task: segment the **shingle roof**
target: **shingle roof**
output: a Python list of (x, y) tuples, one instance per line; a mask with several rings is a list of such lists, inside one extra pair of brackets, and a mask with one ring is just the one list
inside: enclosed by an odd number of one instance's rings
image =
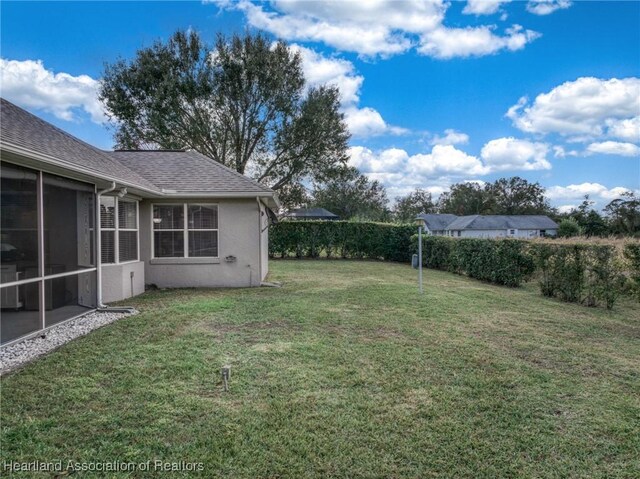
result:
[(426, 222), (427, 228), (431, 231), (439, 231), (446, 230), (448, 225), (454, 221), (459, 217), (452, 214), (419, 214), (418, 217), (422, 219)]
[(289, 217), (308, 218), (312, 217), (315, 218), (330, 218), (335, 219), (339, 218), (339, 216), (323, 208), (301, 208), (291, 211), (285, 216)]
[(251, 192), (260, 193), (271, 192), (272, 190), (217, 162), (195, 151), (157, 150), (142, 150), (128, 151), (119, 151), (107, 152), (110, 157), (114, 158), (127, 167), (150, 181), (160, 189), (181, 192), (226, 193), (247, 193)]
[(248, 193), (262, 196), (266, 193), (273, 195), (273, 191), (195, 151), (104, 151), (80, 140), (6, 100), (0, 97), (0, 139), (3, 143), (20, 147), (51, 157), (62, 165), (72, 169), (75, 167), (99, 178), (120, 181), (127, 185), (139, 188), (155, 194), (204, 193), (229, 194)]
[(84, 142), (4, 99), (0, 97), (0, 138), (3, 143), (9, 143), (42, 154), (47, 155), (71, 164), (93, 172), (97, 175), (109, 178), (114, 177), (149, 190), (158, 190), (153, 184), (117, 161), (98, 148)]
[(513, 229), (557, 229), (558, 225), (548, 217), (544, 215), (472, 215), (459, 217), (445, 228), (451, 230), (490, 230)]

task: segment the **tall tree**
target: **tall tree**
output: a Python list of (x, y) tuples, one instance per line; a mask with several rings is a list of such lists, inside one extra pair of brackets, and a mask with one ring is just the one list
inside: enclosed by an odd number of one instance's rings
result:
[(526, 179), (519, 177), (510, 177), (497, 180), (487, 188), (494, 201), (493, 214), (510, 215), (545, 214), (550, 212), (551, 208), (545, 196), (545, 189), (538, 183), (530, 183)]
[(431, 213), (435, 212), (435, 205), (433, 201), (431, 193), (419, 188), (403, 197), (396, 197), (396, 201), (393, 213), (395, 221), (400, 222), (413, 222), (416, 216), (421, 213)]
[(306, 90), (300, 55), (281, 41), (274, 44), (261, 34), (218, 38), (214, 45), (207, 45), (197, 33), (177, 31), (166, 43), (156, 42), (150, 47), (139, 50), (131, 61), (120, 60), (106, 65), (99, 95), (115, 125), (116, 148), (191, 148), (241, 173), (246, 174), (278, 191), (297, 191), (304, 181), (326, 181), (346, 165), (349, 134), (343, 116), (339, 111), (339, 93), (336, 87), (325, 86)]
[(377, 181), (371, 181), (365, 176), (361, 174), (354, 168), (345, 168), (340, 176), (315, 187), (313, 197), (312, 205), (324, 208), (339, 216), (344, 220), (355, 219), (375, 221), (388, 221), (390, 217), (390, 212), (387, 206), (388, 201), (384, 186)]
[(633, 192), (627, 191), (621, 197), (610, 202), (603, 210), (608, 217), (610, 222), (611, 231), (615, 234), (635, 235), (640, 233), (640, 198), (636, 196)]
[(494, 200), (486, 186), (473, 182), (451, 184), (450, 191), (442, 193), (438, 200), (437, 207), (439, 212), (460, 215), (487, 214), (491, 214), (494, 204)]

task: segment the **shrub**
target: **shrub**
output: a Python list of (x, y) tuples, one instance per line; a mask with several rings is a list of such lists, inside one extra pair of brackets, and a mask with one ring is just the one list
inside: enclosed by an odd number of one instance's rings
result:
[(628, 263), (630, 282), (632, 291), (638, 300), (640, 302), (640, 243), (629, 243), (624, 246), (623, 252), (624, 256)]
[(506, 239), (456, 239), (444, 237), (426, 236), (423, 240), (423, 262), (427, 267), (445, 270), (459, 274), (463, 274), (476, 279), (506, 286), (517, 287), (529, 277), (534, 272), (534, 262), (526, 250), (526, 242), (520, 240)]
[(609, 245), (561, 244), (557, 245), (543, 243), (531, 245), (531, 249), (536, 259), (536, 263), (540, 276), (539, 283), (542, 295), (559, 298), (564, 301), (582, 303), (588, 306), (596, 306), (603, 303), (609, 310), (613, 307), (618, 297), (624, 290), (624, 276), (618, 263), (614, 247)]
[(317, 258), (321, 256), (357, 259), (376, 259), (403, 262), (410, 262), (412, 249), (411, 238), (415, 231), (415, 227), (410, 225), (400, 225), (370, 222), (330, 221), (286, 221), (273, 225), (270, 229), (269, 253), (273, 257)]
[(559, 237), (570, 237), (579, 236), (581, 233), (581, 229), (577, 221), (573, 218), (568, 218), (562, 220), (559, 224), (557, 233)]

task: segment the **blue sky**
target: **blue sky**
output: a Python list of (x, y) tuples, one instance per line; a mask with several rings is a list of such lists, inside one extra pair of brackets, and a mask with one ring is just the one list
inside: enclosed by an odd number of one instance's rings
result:
[(602, 206), (625, 190), (640, 189), (640, 2), (601, 2), (561, 0), (440, 2), (436, 1), (315, 2), (292, 0), (258, 3), (242, 0), (234, 2), (1, 2), (1, 95), (86, 141), (103, 148), (112, 147), (111, 134), (95, 94), (104, 63), (134, 56), (136, 49), (167, 38), (177, 29), (196, 29), (210, 42), (217, 34), (260, 30), (289, 42), (303, 54), (305, 71), (311, 84), (333, 83), (342, 90), (342, 108), (352, 133), (350, 162), (370, 177), (384, 182), (391, 198), (421, 186), (439, 195), (451, 183), (462, 181), (490, 181), (503, 176), (521, 175), (546, 187), (554, 205), (565, 208), (578, 204), (585, 193)]

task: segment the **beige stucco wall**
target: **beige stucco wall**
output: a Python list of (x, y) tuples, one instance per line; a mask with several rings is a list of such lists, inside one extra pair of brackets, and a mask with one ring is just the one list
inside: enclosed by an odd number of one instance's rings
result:
[[(461, 233), (461, 237), (466, 238), (494, 238), (509, 237), (508, 230), (463, 230)], [(520, 239), (534, 238), (539, 236), (539, 230), (522, 229), (518, 229), (515, 234), (510, 237), (522, 238)], [(555, 230), (547, 230), (547, 234), (555, 234)]]
[(261, 279), (264, 280), (267, 275), (269, 270), (268, 265), (268, 243), (269, 239), (268, 234), (270, 222), (269, 217), (267, 213), (266, 207), (262, 204), (260, 204), (260, 219), (259, 223), (260, 227), (260, 250), (261, 260)]
[[(263, 277), (262, 270), (264, 262), (268, 261), (266, 255), (263, 262), (261, 253), (267, 249), (261, 248), (260, 220), (260, 208), (256, 199), (232, 199), (216, 200), (191, 198), (187, 200), (143, 200), (140, 204), (140, 244), (141, 258), (145, 264), (145, 284), (154, 284), (160, 288), (173, 287), (238, 287), (259, 286)], [(212, 203), (218, 205), (219, 236), (218, 241), (219, 254), (217, 259), (201, 258), (152, 258), (152, 204), (169, 203), (181, 203), (186, 202), (195, 203)], [(228, 261), (224, 258), (234, 256), (236, 261)]]
[(145, 289), (145, 264), (141, 261), (122, 264), (108, 264), (102, 266), (102, 302), (108, 303), (121, 300), (143, 293)]

